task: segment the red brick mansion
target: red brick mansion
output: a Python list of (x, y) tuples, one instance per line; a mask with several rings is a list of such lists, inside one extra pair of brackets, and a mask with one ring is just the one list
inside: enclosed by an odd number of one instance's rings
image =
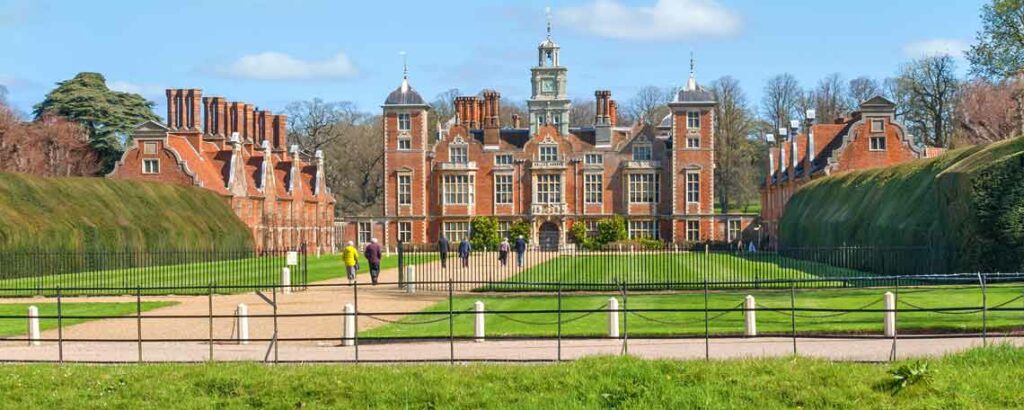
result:
[[(491, 90), (455, 99), (455, 118), (440, 118), (438, 130), (428, 129), (429, 106), (405, 78), (383, 103), (384, 181), (384, 216), (375, 220), (354, 220), (342, 223), (345, 238), (364, 242), (373, 235), (393, 247), (399, 240), (414, 243), (436, 242), (441, 234), (456, 242), (469, 234), (470, 221), (477, 216), (495, 216), (499, 222), (499, 233), (504, 237), (513, 221), (528, 221), (533, 228), (532, 242), (550, 250), (571, 242), (567, 233), (573, 224), (584, 224), (593, 231), (598, 220), (618, 214), (626, 218), (629, 235), (674, 242), (735, 241), (756, 215), (715, 213), (714, 209), (714, 109), (717, 105), (712, 93), (697, 84), (692, 72), (688, 82), (668, 105), (670, 112), (659, 125), (637, 124), (628, 127), (616, 123), (616, 104), (608, 90), (596, 91), (594, 126), (570, 127), (570, 100), (567, 94), (568, 69), (559, 62), (559, 46), (549, 37), (537, 46), (537, 64), (531, 70), (532, 97), (528, 100), (528, 118), (513, 117), (510, 124), (500, 123), (501, 93)], [(433, 142), (428, 136), (432, 131), (438, 137)]]
[(201, 97), (201, 89), (167, 89), (167, 125), (146, 121), (133, 132), (133, 145), (128, 148), (109, 177), (161, 182), (201, 187), (219, 194), (234, 210), (237, 216), (249, 226), (258, 249), (294, 249), (304, 243), (310, 252), (330, 252), (335, 248), (334, 217), (335, 200), (326, 186), (322, 154), (318, 151), (312, 157), (287, 144), (286, 118), (241, 102), (230, 102), (221, 97)]

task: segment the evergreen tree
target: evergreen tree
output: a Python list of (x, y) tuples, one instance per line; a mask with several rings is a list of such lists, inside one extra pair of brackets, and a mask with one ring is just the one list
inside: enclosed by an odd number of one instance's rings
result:
[(48, 93), (43, 101), (34, 106), (34, 115), (38, 120), (47, 114), (54, 114), (78, 123), (83, 127), (89, 136), (90, 145), (98, 152), (102, 166), (102, 172), (109, 172), (120, 157), (134, 127), (147, 120), (159, 121), (159, 117), (152, 112), (153, 104), (137, 94), (114, 91), (107, 88), (104, 77), (98, 73), (83, 72), (78, 74), (72, 79), (57, 83), (57, 87)]

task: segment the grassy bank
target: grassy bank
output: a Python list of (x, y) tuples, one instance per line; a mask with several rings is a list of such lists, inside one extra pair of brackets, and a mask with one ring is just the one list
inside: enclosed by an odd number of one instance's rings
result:
[(248, 364), (86, 366), (82, 365), (36, 365), (0, 367), (0, 401), (10, 408), (493, 408), (845, 408), (1018, 408), (1024, 405), (1024, 394), (1006, 381), (1024, 379), (1024, 350), (997, 346), (926, 361), (923, 379), (896, 390), (890, 372), (902, 368), (922, 368), (913, 361), (890, 364), (834, 363), (821, 360), (797, 358), (689, 362), (627, 358), (590, 358), (571, 363), (527, 366), (482, 364), (450, 367), (446, 365), (355, 366), (349, 365), (272, 366)]
[[(144, 183), (104, 178), (44, 178), (20, 174), (0, 173), (0, 252), (33, 250), (56, 251), (101, 251), (191, 249), (252, 249), (252, 239), (248, 229), (234, 214), (223, 198), (203, 189), (168, 184)], [(5, 266), (8, 271), (15, 267)]]
[[(938, 273), (953, 271), (1014, 272), (1024, 268), (1024, 230), (1021, 225), (1021, 211), (1024, 207), (1024, 187), (1019, 182), (1024, 176), (1024, 167), (1020, 166), (1024, 148), (1024, 137), (980, 146), (974, 146), (952, 151), (938, 157), (890, 167), (846, 173), (813, 181), (797, 191), (787, 205), (780, 222), (781, 243), (788, 247), (833, 247), (855, 245), (882, 247), (924, 246), (949, 250), (932, 261)], [(882, 266), (886, 261), (879, 260), (876, 265)]]
[[(38, 307), (40, 316), (57, 316), (57, 303), (33, 303), (35, 304), (0, 304), (0, 316), (6, 317), (0, 320), (0, 337), (23, 335), (27, 334), (27, 321), (26, 316), (30, 305)], [(134, 315), (138, 309), (135, 303), (104, 303), (62, 303), (61, 310), (63, 315), (76, 316), (123, 316)], [(143, 302), (141, 306), (142, 312), (173, 305), (176, 302)], [(40, 323), (40, 329), (44, 331), (50, 329), (57, 328), (58, 320), (54, 318), (41, 318)], [(63, 320), (64, 327), (99, 319), (79, 318), (67, 318)], [(22, 316), (15, 318), (6, 318), (9, 316)]]
[[(504, 312), (486, 315), (486, 335), (507, 336), (556, 336), (558, 313), (514, 314), (509, 311), (558, 310), (558, 299), (552, 296), (456, 296), (452, 311), (468, 313), (455, 316), (454, 331), (457, 336), (472, 336), (474, 327), (473, 302), (483, 300), (486, 310)], [(897, 326), (901, 332), (946, 331), (981, 331), (983, 312), (971, 310), (948, 312), (907, 312), (913, 308), (982, 307), (982, 293), (975, 287), (925, 287), (902, 290), (899, 297)], [(628, 309), (696, 309), (696, 312), (632, 312), (620, 322), (620, 331), (624, 333), (627, 323), (630, 337), (669, 335), (704, 335), (704, 295), (701, 291), (691, 293), (628, 295)], [(710, 292), (707, 306), (712, 309), (740, 308), (746, 295), (754, 295), (758, 305), (757, 317), (759, 334), (787, 334), (791, 333), (790, 298), (790, 291), (755, 290), (739, 292)], [(883, 329), (883, 312), (852, 313), (812, 311), (798, 311), (796, 320), (797, 332), (803, 334), (881, 334)], [(607, 335), (609, 295), (563, 296), (561, 309), (578, 310), (603, 310), (592, 315), (582, 312), (562, 313), (562, 335), (597, 336)], [(795, 294), (795, 307), (800, 308), (839, 309), (884, 309), (882, 297), (886, 289), (835, 289), (831, 290), (798, 290)], [(987, 314), (988, 330), (1018, 330), (1024, 328), (1022, 286), (989, 286), (987, 303), (990, 308), (1000, 306), (1019, 309), (1015, 311), (990, 310)], [(382, 326), (360, 333), (361, 337), (390, 337), (449, 336), (447, 315), (414, 315), (403, 318), (399, 323)], [(712, 335), (742, 335), (745, 328), (743, 311), (709, 312), (709, 330)], [(424, 309), (431, 312), (448, 312), (448, 300)], [(620, 310), (627, 305), (619, 295)], [(780, 309), (784, 311), (771, 311), (766, 308)]]

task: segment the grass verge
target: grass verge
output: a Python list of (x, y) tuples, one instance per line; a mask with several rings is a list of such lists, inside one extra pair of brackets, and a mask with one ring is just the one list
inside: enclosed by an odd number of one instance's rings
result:
[[(973, 308), (982, 306), (982, 295), (979, 287), (945, 287), (902, 288), (898, 301), (897, 325), (901, 332), (950, 332), (981, 331), (983, 312)], [(620, 323), (620, 332), (628, 331), (630, 337), (704, 334), (704, 294), (700, 292), (628, 295), (628, 304), (617, 294), (621, 308), (638, 309), (694, 309), (694, 312), (631, 312)], [(753, 290), (749, 291), (715, 291), (708, 294), (708, 307), (712, 309), (737, 309), (736, 311), (708, 313), (710, 335), (742, 335), (744, 330), (744, 314), (740, 309), (746, 295), (754, 295), (758, 306), (756, 314), (759, 334), (789, 334), (793, 325), (790, 313), (790, 291)], [(883, 312), (842, 312), (798, 311), (796, 319), (797, 332), (803, 334), (881, 334), (883, 329)], [(454, 297), (452, 311), (464, 313), (455, 315), (454, 330), (456, 336), (472, 336), (474, 327), (473, 302), (484, 301), (486, 311), (558, 310), (558, 299), (553, 296), (495, 296), (481, 295)], [(571, 295), (562, 297), (562, 310), (601, 310), (595, 313), (572, 312), (562, 314), (562, 334), (573, 336), (599, 336), (607, 334), (608, 320), (607, 305), (611, 295)], [(886, 289), (841, 289), (799, 290), (795, 292), (795, 307), (800, 308), (853, 309), (884, 309), (882, 298)], [(494, 313), (486, 315), (486, 330), (488, 336), (556, 336), (558, 313)], [(985, 313), (989, 331), (1024, 329), (1022, 286), (989, 286), (987, 303), (990, 310)], [(445, 337), (449, 335), (448, 320), (429, 323), (447, 315), (410, 315), (401, 319), (399, 323), (385, 325), (361, 332), (360, 337)], [(964, 311), (926, 312), (910, 312), (914, 308), (936, 308), (963, 307)], [(444, 300), (423, 311), (448, 313), (448, 301)], [(1016, 309), (999, 311), (996, 307)], [(771, 311), (764, 308), (782, 309), (784, 311)]]
[(691, 362), (613, 357), (589, 358), (570, 363), (526, 366), (486, 364), (460, 366), (436, 365), (406, 365), (378, 366), (328, 365), (270, 366), (255, 364), (173, 364), (100, 366), (78, 365), (33, 365), (0, 367), (0, 402), (11, 408), (476, 408), (936, 408), (1019, 408), (1024, 406), (1024, 393), (1006, 383), (1024, 378), (1024, 350), (1000, 346), (927, 360), (927, 375), (895, 391), (891, 372), (914, 363), (902, 362), (892, 364), (838, 363), (806, 358), (786, 358)]
[[(0, 320), (0, 338), (27, 334), (27, 318), (28, 307), (33, 305), (38, 307), (40, 316), (57, 316), (57, 303), (35, 303), (33, 304), (0, 304), (0, 316), (5, 318)], [(74, 316), (124, 316), (136, 314), (137, 308), (136, 303), (116, 303), (98, 302), (96, 303), (62, 303), (61, 309), (63, 315)], [(176, 302), (162, 302), (143, 302), (140, 307), (143, 312), (176, 304)], [(57, 318), (40, 318), (40, 327), (43, 331), (57, 327), (58, 322)], [(102, 319), (80, 318), (68, 318), (63, 320), (63, 324), (67, 326)], [(16, 318), (9, 316), (22, 316)]]

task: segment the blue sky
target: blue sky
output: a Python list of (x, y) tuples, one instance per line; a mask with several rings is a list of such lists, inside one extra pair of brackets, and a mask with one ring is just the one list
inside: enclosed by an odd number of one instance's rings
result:
[(764, 81), (775, 73), (792, 72), (806, 87), (834, 71), (848, 79), (861, 75), (883, 78), (892, 75), (903, 62), (926, 53), (947, 52), (957, 55), (974, 40), (982, 0), (956, 1), (861, 0), (856, 2), (735, 0), (417, 1), (195, 1), (101, 1), (0, 0), (0, 42), (4, 49), (0, 65), (0, 83), (9, 89), (8, 99), (19, 109), (27, 112), (56, 83), (84, 70), (102, 72), (113, 88), (138, 92), (159, 104), (157, 114), (162, 114), (164, 87), (203, 88), (205, 95), (219, 95), (279, 111), (289, 102), (316, 97), (331, 101), (353, 101), (362, 110), (377, 112), (385, 96), (400, 83), (402, 68), (401, 50), (408, 53), (411, 83), (428, 99), (452, 87), (474, 94), (483, 88), (497, 88), (505, 98), (526, 99), (529, 92), (529, 69), (536, 61), (536, 45), (545, 37), (545, 6), (553, 8), (553, 38), (562, 46), (561, 63), (569, 68), (569, 95), (592, 100), (594, 89), (610, 89), (617, 100), (624, 101), (644, 85), (672, 86), (686, 83), (690, 51), (696, 54), (698, 79), (705, 83), (727, 74), (738, 79), (753, 103), (759, 101)]

